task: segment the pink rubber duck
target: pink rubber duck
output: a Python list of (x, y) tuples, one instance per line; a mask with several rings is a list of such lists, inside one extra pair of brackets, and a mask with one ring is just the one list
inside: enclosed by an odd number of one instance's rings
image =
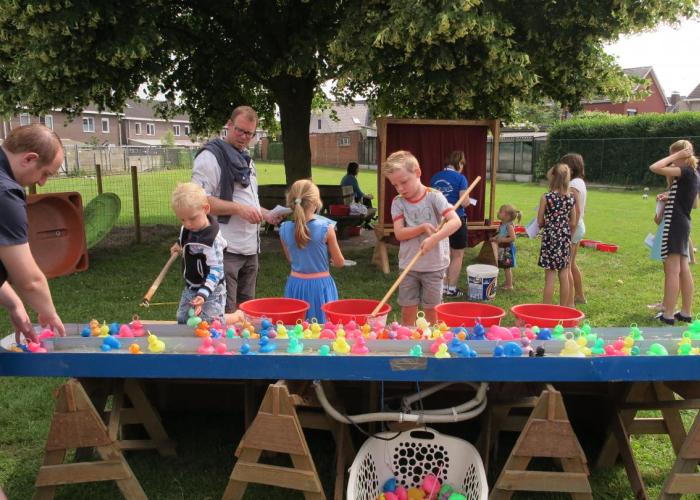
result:
[(336, 338), (336, 334), (333, 330), (328, 328), (324, 328), (321, 332), (320, 334), (320, 338), (325, 339), (334, 339)]
[(134, 337), (134, 334), (132, 330), (128, 324), (122, 324), (119, 329), (118, 337)]
[(197, 352), (200, 354), (215, 354), (215, 349), (213, 345), (213, 341), (211, 337), (202, 337), (202, 344), (198, 347)]
[(440, 345), (445, 343), (444, 339), (440, 338), (439, 337), (436, 341), (431, 344), (430, 349), (431, 353), (435, 354), (436, 353), (437, 353), (440, 347)]
[(141, 337), (145, 335), (146, 333), (145, 329), (139, 319), (134, 319), (129, 325), (133, 334), (134, 337)]
[(47, 338), (51, 338), (55, 337), (55, 333), (52, 330), (48, 329), (44, 329), (38, 336), (39, 340)]
[(396, 334), (396, 339), (399, 340), (409, 340), (411, 337), (411, 331), (408, 327), (404, 326), (399, 326), (396, 330), (397, 336)]
[(46, 348), (42, 347), (40, 343), (30, 342), (27, 345), (28, 350), (33, 353), (45, 353), (47, 352)]
[(369, 353), (369, 350), (366, 344), (364, 337), (360, 336), (356, 338), (356, 339), (351, 349), (351, 353), (358, 355), (363, 355)]

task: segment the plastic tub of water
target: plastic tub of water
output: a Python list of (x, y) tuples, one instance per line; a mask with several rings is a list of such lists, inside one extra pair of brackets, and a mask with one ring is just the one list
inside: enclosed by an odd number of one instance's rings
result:
[(599, 243), (601, 243), (601, 242), (597, 240), (583, 239), (580, 242), (580, 246), (587, 248), (596, 248)]
[(599, 243), (596, 246), (597, 250), (605, 252), (614, 253), (618, 251), (619, 247), (619, 246), (615, 244), (611, 244)]
[(305, 301), (297, 299), (280, 297), (274, 297), (270, 298), (265, 298), (248, 300), (240, 304), (240, 309), (244, 312), (246, 319), (254, 325), (257, 331), (259, 330), (262, 319), (267, 318), (273, 323), (281, 322), (286, 325), (293, 325), (300, 321), (305, 320), (306, 314), (310, 307), (309, 303)]
[(381, 301), (369, 299), (343, 299), (323, 304), (321, 307), (328, 321), (345, 324), (352, 320), (361, 325), (368, 323), (371, 327), (380, 326), (385, 326), (387, 321), (387, 317), (391, 309), (390, 305), (384, 304), (377, 314), (377, 315), (370, 319), (370, 315)]
[(576, 327), (585, 317), (584, 313), (576, 309), (563, 306), (547, 304), (521, 304), (512, 307), (511, 311), (520, 323), (540, 327), (553, 327), (560, 324), (565, 327)]
[(477, 321), (484, 326), (499, 325), (501, 320), (506, 314), (505, 310), (499, 307), (487, 304), (468, 302), (450, 302), (441, 304), (435, 307), (438, 319), (451, 327), (463, 326), (468, 327), (473, 327)]

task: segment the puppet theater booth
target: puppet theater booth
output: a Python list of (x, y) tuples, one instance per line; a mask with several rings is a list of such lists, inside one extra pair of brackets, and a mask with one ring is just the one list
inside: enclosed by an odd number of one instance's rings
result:
[[(393, 223), (391, 217), (391, 203), (397, 192), (383, 173), (381, 167), (391, 153), (400, 150), (408, 150), (417, 158), (421, 168), (421, 182), (429, 187), (432, 176), (444, 168), (444, 160), (452, 151), (459, 150), (464, 151), (466, 162), (463, 172), (469, 182), (480, 175), (484, 180), (475, 187), (470, 196), (478, 201), (475, 205), (470, 205), (466, 210), (468, 222), (468, 245), (472, 247), (487, 240), (498, 227), (491, 222), (494, 218), (494, 208), (500, 124), (499, 120), (457, 120), (403, 119), (382, 117), (377, 119), (379, 149), (380, 153), (378, 173), (378, 222), (375, 226), (377, 241), (373, 255), (373, 262), (379, 266), (385, 274), (389, 274), (388, 244), (396, 244), (393, 234)], [(486, 177), (487, 135), (490, 130), (493, 138), (493, 148), (490, 160), (490, 182), (488, 186), (488, 200), (489, 212), (486, 218), (486, 202), (487, 188)]]

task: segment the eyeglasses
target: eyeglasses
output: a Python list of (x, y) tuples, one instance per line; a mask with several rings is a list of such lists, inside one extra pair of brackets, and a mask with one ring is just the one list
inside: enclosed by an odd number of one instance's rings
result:
[(248, 138), (252, 138), (255, 134), (255, 131), (247, 131), (238, 127), (234, 125), (233, 128), (236, 133), (243, 136)]

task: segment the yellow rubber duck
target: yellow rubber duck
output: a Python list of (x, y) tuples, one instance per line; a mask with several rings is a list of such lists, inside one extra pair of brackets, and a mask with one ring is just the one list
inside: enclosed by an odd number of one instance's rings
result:
[(312, 337), (315, 338), (320, 338), (320, 334), (322, 329), (322, 327), (318, 322), (312, 321), (310, 328), (312, 332)]
[(407, 499), (410, 500), (424, 500), (425, 498), (425, 493), (420, 489), (418, 488), (412, 487), (407, 490)]
[(288, 333), (286, 328), (282, 323), (278, 323), (276, 331), (277, 331), (277, 338), (280, 339), (287, 339), (288, 337)]
[(106, 323), (106, 320), (100, 327), (100, 332), (99, 336), (102, 337), (106, 337), (108, 334), (109, 336), (109, 327)]
[(303, 330), (302, 334), (303, 338), (308, 339), (312, 339), (313, 337), (313, 333), (311, 329), (309, 328), (307, 328)]
[(448, 347), (446, 343), (441, 343), (438, 348), (438, 349), (435, 354), (436, 359), (437, 358), (450, 358), (451, 356), (448, 351), (447, 352)]
[(157, 336), (152, 334), (148, 331), (148, 339), (147, 337), (149, 351), (153, 353), (159, 353), (163, 352), (165, 348), (165, 344), (163, 341), (159, 340)]
[(580, 346), (577, 342), (572, 339), (567, 339), (565, 342), (564, 347), (561, 351), (559, 355), (563, 357), (585, 357), (585, 354), (581, 351)]
[(366, 338), (368, 337), (371, 330), (371, 328), (369, 324), (366, 323), (360, 327), (361, 332), (364, 337)]
[(576, 338), (577, 345), (578, 344), (581, 351), (586, 357), (590, 357), (592, 355), (591, 350), (587, 345), (587, 340), (585, 336), (582, 335)]
[(622, 349), (620, 350), (626, 355), (631, 355), (631, 350), (634, 345), (635, 341), (633, 337), (633, 336), (630, 335), (624, 338), (624, 345)]
[(425, 318), (423, 313), (422, 311), (418, 313), (418, 316), (416, 320), (416, 326), (422, 330), (425, 331), (429, 328), (430, 324)]
[(343, 338), (343, 340), (346, 336), (346, 333), (344, 329), (345, 328), (339, 327), (338, 328), (336, 331), (336, 337), (339, 338)]
[(342, 354), (347, 354), (351, 348), (344, 337), (339, 337), (334, 341), (332, 343), (332, 348), (334, 352)]

